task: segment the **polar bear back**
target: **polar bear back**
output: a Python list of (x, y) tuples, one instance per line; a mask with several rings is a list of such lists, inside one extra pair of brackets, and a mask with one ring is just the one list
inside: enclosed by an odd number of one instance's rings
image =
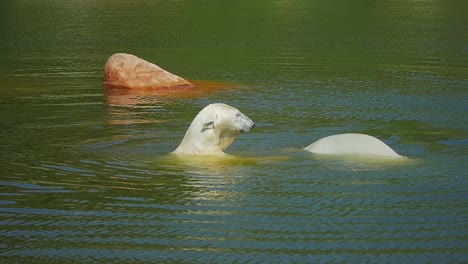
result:
[(342, 134), (334, 135), (322, 138), (305, 148), (305, 150), (315, 153), (321, 154), (338, 155), (361, 155), (381, 157), (389, 157), (396, 158), (401, 156), (383, 142), (376, 138), (365, 134), (347, 133), (349, 134)]

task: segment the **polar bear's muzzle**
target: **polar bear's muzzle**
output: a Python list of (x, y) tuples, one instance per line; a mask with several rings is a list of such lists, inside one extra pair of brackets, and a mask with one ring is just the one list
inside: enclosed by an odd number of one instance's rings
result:
[(249, 118), (245, 115), (241, 113), (238, 114), (241, 114), (237, 117), (240, 118), (242, 121), (242, 126), (240, 130), (238, 130), (242, 133), (246, 133), (249, 132), (255, 127), (255, 123)]
[(241, 129), (240, 132), (242, 133), (246, 133), (251, 131), (255, 126), (255, 124), (254, 124), (249, 128), (245, 129)]
[(249, 132), (255, 127), (255, 124), (252, 120), (250, 125), (245, 127), (245, 128), (240, 129), (241, 134), (242, 133), (246, 133)]

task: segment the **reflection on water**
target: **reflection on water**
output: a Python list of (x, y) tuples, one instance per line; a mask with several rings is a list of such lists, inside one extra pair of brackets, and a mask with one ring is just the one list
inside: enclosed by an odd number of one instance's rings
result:
[(395, 158), (386, 158), (367, 156), (363, 155), (361, 156), (339, 155), (323, 155), (312, 153), (309, 154), (309, 156), (315, 160), (320, 161), (321, 165), (327, 167), (345, 171), (376, 171), (383, 170), (396, 169), (409, 166), (415, 166), (416, 164), (420, 164), (421, 161), (416, 159), (411, 159), (407, 157)]
[(178, 166), (186, 169), (190, 168), (190, 171), (203, 175), (208, 174), (221, 175), (234, 173), (236, 169), (246, 166), (254, 166), (260, 164), (273, 163), (290, 160), (291, 156), (261, 156), (257, 153), (244, 152), (241, 156), (228, 154), (219, 156), (198, 156), (188, 155), (170, 154), (163, 157), (158, 163), (174, 166)]
[[(361, 262), (380, 263), (461, 263), (467, 260), (467, 134), (466, 15), (460, 1), (251, 1), (50, 1), (0, 1), (2, 63), (0, 67), (0, 225), (0, 262), (27, 263), (84, 262), (283, 263)], [(256, 121), (256, 130), (237, 138), (224, 157), (183, 157), (170, 154), (177, 146), (195, 115), (205, 106), (214, 102), (223, 102), (241, 109)], [(102, 88), (103, 68), (108, 57), (117, 52), (132, 53), (171, 69), (188, 79), (219, 80), (195, 82), (197, 89), (160, 91), (111, 90)], [(317, 156), (302, 149), (323, 136), (349, 132), (369, 134), (384, 141), (399, 153), (410, 158), (396, 162)]]
[(182, 98), (195, 98), (205, 96), (211, 93), (226, 91), (232, 89), (239, 88), (239, 85), (232, 84), (213, 81), (191, 80), (189, 81), (196, 86), (192, 88), (155, 89), (129, 89), (107, 88), (104, 89), (104, 93), (106, 100), (106, 104), (111, 106), (134, 107), (142, 107), (139, 105), (159, 105), (163, 102), (169, 99)]
[(129, 111), (125, 108), (140, 109), (143, 111), (146, 109), (150, 110), (157, 108), (161, 108), (172, 104), (173, 100), (180, 99), (190, 99), (203, 97), (213, 93), (225, 92), (234, 89), (243, 89), (238, 85), (213, 81), (191, 80), (195, 87), (191, 88), (157, 89), (128, 89), (106, 88), (104, 90), (106, 105), (110, 106), (108, 109), (109, 119), (108, 123), (125, 125), (139, 123), (167, 122), (169, 120), (163, 120), (159, 118), (149, 119), (141, 117), (141, 112)]

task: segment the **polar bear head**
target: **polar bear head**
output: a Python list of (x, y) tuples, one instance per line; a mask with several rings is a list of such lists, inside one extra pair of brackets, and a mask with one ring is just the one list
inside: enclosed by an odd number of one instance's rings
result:
[(249, 132), (256, 125), (253, 121), (234, 107), (225, 104), (215, 103), (207, 106), (199, 112), (192, 122), (180, 144), (173, 152), (177, 154), (215, 155), (224, 154), (224, 150), (230, 145), (241, 132)]

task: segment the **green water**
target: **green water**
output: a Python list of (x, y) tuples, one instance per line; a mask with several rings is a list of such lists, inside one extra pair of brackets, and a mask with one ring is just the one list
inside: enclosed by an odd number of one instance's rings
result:
[[(1, 1), (0, 6), (0, 110), (0, 257), (4, 263), (116, 263), (139, 262), (164, 263), (460, 263), (468, 259), (467, 199), (468, 93), (468, 46), (465, 1), (175, 1), (120, 1)], [(227, 83), (228, 89), (185, 97), (144, 94), (108, 94), (102, 89), (103, 67), (108, 57), (117, 52), (132, 53), (190, 80), (210, 80)], [(177, 159), (168, 155), (178, 144), (196, 113), (206, 105), (215, 102), (223, 102), (238, 108), (257, 123), (252, 133), (240, 135), (227, 152), (234, 156), (228, 159)], [(402, 163), (319, 157), (301, 149), (323, 136), (348, 132), (366, 133), (379, 138), (408, 159)]]

